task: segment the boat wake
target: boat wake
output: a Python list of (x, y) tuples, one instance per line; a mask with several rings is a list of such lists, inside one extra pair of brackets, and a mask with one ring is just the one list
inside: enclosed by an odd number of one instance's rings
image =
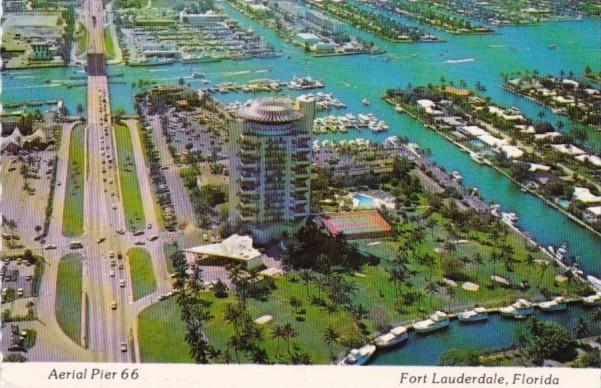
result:
[(463, 59), (454, 59), (444, 61), (444, 63), (449, 64), (458, 64), (463, 63), (474, 62), (475, 60), (475, 58), (467, 58)]

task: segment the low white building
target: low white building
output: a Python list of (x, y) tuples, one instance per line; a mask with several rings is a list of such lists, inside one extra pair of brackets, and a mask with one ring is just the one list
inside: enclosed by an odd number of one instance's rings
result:
[(249, 236), (242, 236), (235, 234), (218, 243), (208, 244), (185, 249), (182, 251), (194, 254), (197, 259), (204, 260), (212, 258), (230, 259), (231, 260), (244, 263), (246, 269), (249, 270), (263, 266), (263, 262), (264, 254), (253, 247), (253, 239)]
[(590, 207), (586, 208), (583, 214), (585, 221), (592, 223), (600, 222), (601, 220), (601, 206), (592, 206), (594, 207)]
[(589, 189), (588, 188), (580, 187), (575, 187), (574, 190), (573, 196), (574, 200), (578, 200), (586, 204), (594, 204), (601, 203), (601, 196), (597, 196), (591, 193)]

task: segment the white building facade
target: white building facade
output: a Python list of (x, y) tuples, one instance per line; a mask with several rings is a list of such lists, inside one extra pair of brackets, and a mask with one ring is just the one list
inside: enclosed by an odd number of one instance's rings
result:
[(231, 224), (244, 226), (250, 230), (256, 242), (265, 243), (281, 236), (283, 232), (292, 233), (302, 225), (308, 216), (310, 208), (310, 185), (312, 154), (312, 129), (315, 116), (315, 102), (313, 98), (300, 97), (295, 101), (270, 98), (257, 100), (239, 110), (235, 118), (230, 123), (229, 155), (230, 159), (229, 206), (230, 212), (229, 216)]

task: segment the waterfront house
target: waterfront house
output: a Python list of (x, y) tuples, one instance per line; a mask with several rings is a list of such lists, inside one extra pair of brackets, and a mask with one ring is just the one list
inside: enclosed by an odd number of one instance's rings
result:
[(601, 206), (593, 206), (585, 209), (583, 213), (583, 217), (586, 222), (593, 223), (601, 222)]

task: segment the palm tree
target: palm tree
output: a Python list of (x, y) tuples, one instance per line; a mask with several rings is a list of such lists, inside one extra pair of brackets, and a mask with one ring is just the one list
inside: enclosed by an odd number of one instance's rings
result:
[(295, 337), (299, 334), (298, 333), (294, 327), (289, 323), (287, 323), (282, 327), (283, 333), (283, 338), (285, 338), (287, 342), (287, 349), (289, 355), (290, 353), (290, 339)]
[(276, 340), (276, 347), (275, 356), (277, 359), (279, 352), (279, 342), (281, 338), (284, 338), (285, 334), (284, 335), (284, 330), (282, 325), (277, 325), (272, 328), (271, 334), (271, 338)]
[(528, 254), (526, 258), (527, 268), (527, 276), (529, 279), (531, 268), (534, 266), (535, 262), (535, 258), (532, 254)]
[(589, 327), (588, 323), (583, 317), (579, 317), (577, 325), (575, 329), (575, 332), (576, 336), (581, 338), (586, 336), (589, 332)]
[(329, 325), (326, 329), (324, 333), (323, 339), (324, 341), (328, 346), (330, 353), (331, 357), (333, 358), (332, 346), (333, 344), (338, 342), (339, 338), (339, 334), (336, 330), (332, 325)]
[(299, 272), (299, 277), (304, 281), (306, 290), (307, 296), (310, 297), (309, 288), (309, 282), (313, 279), (313, 275), (311, 270), (307, 269), (304, 269)]

